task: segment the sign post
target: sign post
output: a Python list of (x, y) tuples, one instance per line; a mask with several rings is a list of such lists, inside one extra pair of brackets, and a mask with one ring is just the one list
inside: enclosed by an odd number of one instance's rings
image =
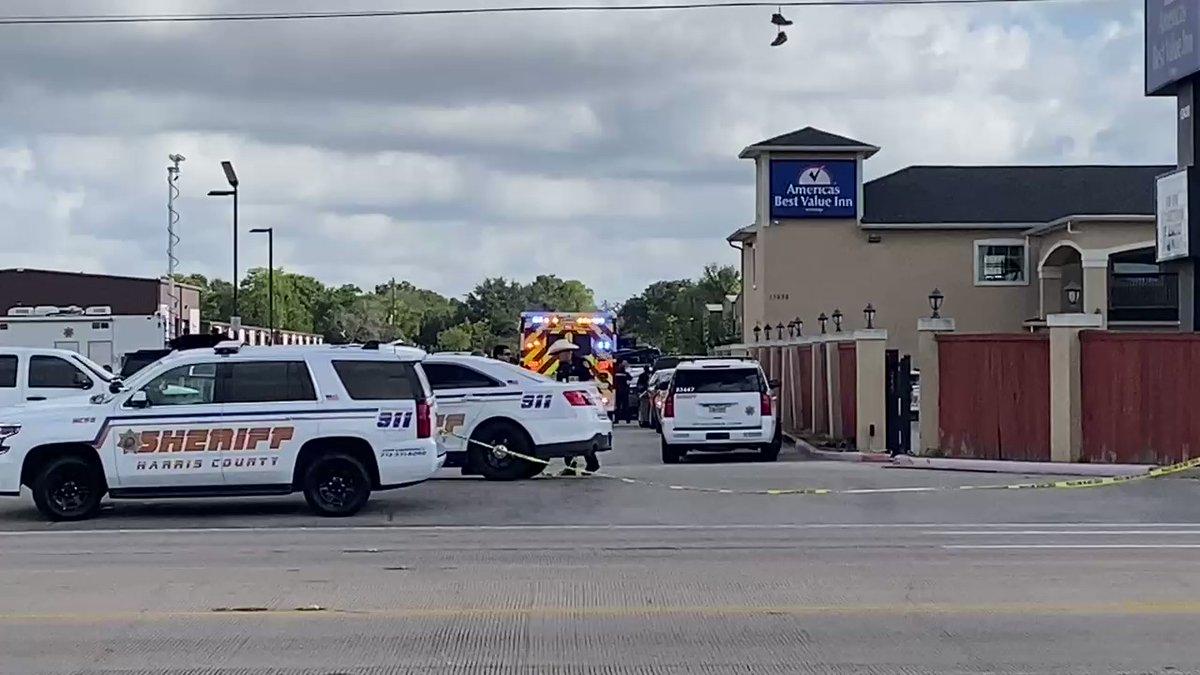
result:
[(1196, 131), (1195, 89), (1200, 77), (1200, 3), (1193, 0), (1145, 0), (1145, 95), (1150, 96), (1175, 96), (1177, 103), (1177, 170), (1159, 177), (1156, 182), (1156, 256), (1159, 263), (1176, 271), (1179, 287), (1179, 318), (1181, 331), (1200, 331), (1200, 291), (1197, 287), (1197, 271), (1200, 267), (1200, 244), (1191, 244), (1200, 241), (1200, 219), (1188, 205), (1200, 197), (1197, 191), (1197, 172), (1191, 170), (1200, 154), (1200, 136)]

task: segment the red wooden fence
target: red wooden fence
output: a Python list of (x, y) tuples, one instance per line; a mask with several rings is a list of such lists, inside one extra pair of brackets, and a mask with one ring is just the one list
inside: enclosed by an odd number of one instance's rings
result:
[(857, 402), (857, 359), (855, 342), (840, 342), (838, 346), (838, 361), (840, 416), (840, 426), (842, 435), (853, 447), (856, 438), (857, 426), (856, 406)]
[(812, 348), (809, 344), (797, 348), (797, 379), (799, 394), (799, 418), (797, 422), (800, 429), (807, 430), (812, 429), (813, 411), (813, 397), (812, 384), (813, 380), (812, 357)]
[(1081, 335), (1081, 384), (1082, 462), (1171, 464), (1200, 455), (1200, 336), (1191, 334), (1139, 333), (1084, 331)]
[(814, 362), (816, 373), (814, 385), (812, 410), (813, 414), (813, 429), (816, 434), (828, 434), (830, 429), (830, 421), (828, 417), (828, 366), (827, 351), (824, 344), (815, 345), (816, 355)]
[(1049, 369), (1049, 344), (1047, 335), (944, 335), (937, 335), (939, 362), (939, 447), (950, 457), (1044, 461), (1050, 460)]

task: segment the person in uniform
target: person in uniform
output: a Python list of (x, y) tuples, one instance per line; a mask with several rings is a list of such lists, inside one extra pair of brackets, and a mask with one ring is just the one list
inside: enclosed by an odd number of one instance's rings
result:
[[(594, 380), (591, 371), (582, 359), (575, 358), (575, 352), (580, 348), (570, 340), (563, 338), (553, 343), (547, 350), (548, 355), (557, 359), (559, 364), (555, 374), (556, 380), (562, 382), (581, 382)], [(589, 472), (595, 472), (599, 470), (600, 466), (596, 453), (592, 452), (585, 455), (586, 464), (585, 468)], [(575, 475), (577, 467), (577, 457), (566, 457), (565, 462), (567, 466), (562, 475)]]
[(625, 361), (621, 360), (617, 362), (613, 376), (614, 382), (615, 408), (614, 415), (615, 421), (619, 423), (623, 421), (627, 422), (632, 421), (630, 411), (631, 407), (630, 390), (632, 379)]

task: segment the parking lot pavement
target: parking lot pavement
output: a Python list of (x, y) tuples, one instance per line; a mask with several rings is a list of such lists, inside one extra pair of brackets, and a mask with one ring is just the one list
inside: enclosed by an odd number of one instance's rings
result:
[[(23, 500), (0, 501), (0, 674), (294, 675), (429, 673), (931, 673), (1107, 674), (1200, 672), (1192, 626), (1200, 613), (1200, 588), (1188, 573), (1200, 563), (1200, 486), (1191, 481), (1153, 481), (1098, 489), (789, 496), (700, 493), (594, 478), (495, 483), (449, 475), (446, 479), (375, 497), (366, 513), (344, 521), (313, 518), (299, 499), (119, 503), (96, 521), (48, 525)], [(996, 477), (886, 469), (876, 466), (807, 460), (790, 447), (776, 464), (759, 463), (751, 456), (716, 457), (668, 467), (659, 463), (656, 434), (623, 427), (604, 468), (616, 474), (671, 484), (776, 488), (800, 485), (838, 487), (954, 486)]]

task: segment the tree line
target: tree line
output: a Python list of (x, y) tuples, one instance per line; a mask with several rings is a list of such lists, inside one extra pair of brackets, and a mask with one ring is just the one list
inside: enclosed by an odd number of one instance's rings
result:
[[(320, 334), (330, 343), (401, 340), (430, 349), (459, 351), (488, 350), (497, 343), (517, 348), (520, 312), (540, 310), (570, 312), (603, 310), (616, 311), (622, 337), (635, 336), (640, 344), (652, 345), (669, 352), (696, 353), (731, 336), (733, 327), (718, 313), (707, 311), (706, 306), (725, 302), (726, 296), (740, 293), (740, 279), (734, 267), (709, 264), (699, 278), (656, 282), (619, 305), (597, 305), (594, 291), (578, 280), (543, 274), (526, 283), (501, 277), (483, 279), (463, 299), (449, 297), (402, 280), (390, 280), (368, 289), (353, 285), (328, 286), (313, 277), (277, 269), (274, 274), (275, 324), (278, 329)], [(238, 308), (244, 325), (269, 326), (268, 269), (252, 268), (239, 283)], [(195, 274), (178, 276), (177, 281), (202, 288), (202, 321), (226, 321), (233, 312), (233, 285), (226, 280)]]

